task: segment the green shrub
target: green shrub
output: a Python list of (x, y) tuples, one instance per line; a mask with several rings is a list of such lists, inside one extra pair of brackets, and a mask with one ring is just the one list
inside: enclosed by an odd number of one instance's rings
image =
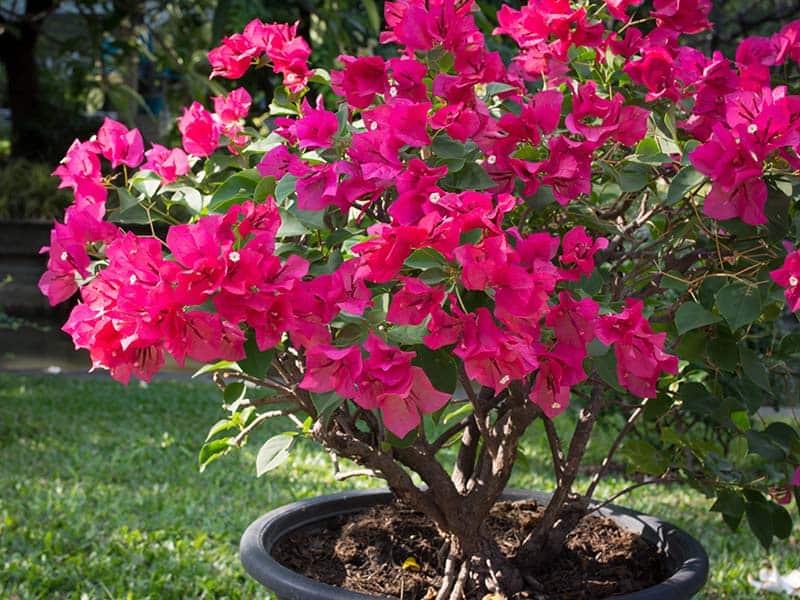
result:
[(13, 159), (0, 166), (0, 219), (36, 219), (49, 220), (62, 217), (65, 209), (71, 202), (70, 190), (58, 190), (58, 179), (51, 176), (52, 167), (46, 164), (34, 162), (24, 159)]

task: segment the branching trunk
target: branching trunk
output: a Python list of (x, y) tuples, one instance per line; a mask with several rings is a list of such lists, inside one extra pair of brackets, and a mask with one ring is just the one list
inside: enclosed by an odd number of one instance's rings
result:
[(515, 558), (515, 563), (522, 568), (535, 571), (554, 559), (563, 550), (566, 538), (586, 511), (589, 501), (588, 497), (572, 495), (572, 488), (595, 423), (600, 404), (599, 388), (594, 389), (588, 408), (582, 410), (579, 420), (572, 437), (566, 459), (554, 493), (537, 527), (522, 543)]

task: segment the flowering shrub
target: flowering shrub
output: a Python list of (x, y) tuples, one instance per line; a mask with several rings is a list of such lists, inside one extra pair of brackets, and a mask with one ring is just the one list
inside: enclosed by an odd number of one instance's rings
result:
[[(265, 420), (284, 419), (293, 429), (268, 440), (257, 455), (259, 475), (282, 464), (297, 436), (309, 437), (385, 480), (398, 497), (430, 516), (451, 540), (449, 565), (467, 565), (446, 573), (439, 598), (460, 597), (461, 590), (519, 592), (525, 584), (519, 569), (542, 564), (557, 554), (575, 521), (565, 507), (585, 509), (617, 450), (652, 482), (685, 479), (716, 500), (713, 507), (735, 528), (744, 516), (765, 546), (792, 529), (788, 511), (769, 497), (796, 492), (800, 444), (797, 428), (778, 422), (764, 426), (753, 418), (763, 403), (797, 394), (792, 356), (800, 351), (798, 334), (786, 333), (783, 293), (792, 312), (800, 307), (800, 256), (787, 241), (800, 229), (796, 201), (800, 163), (800, 99), (779, 76), (796, 68), (800, 53), (800, 23), (789, 24), (773, 37), (742, 41), (734, 61), (681, 45), (682, 36), (706, 30), (711, 0), (655, 0), (650, 16), (636, 13), (641, 0), (533, 0), (519, 11), (503, 5), (493, 33), (519, 46), (509, 64), (487, 47), (471, 1), (387, 1), (381, 42), (397, 48), (396, 56), (342, 56), (333, 72), (308, 67), (310, 48), (292, 26), (255, 21), (208, 53), (213, 75), (234, 80), (255, 66), (271, 66), (283, 79), (263, 130), (248, 124), (252, 98), (242, 87), (213, 100), (213, 111), (196, 101), (178, 119), (183, 148), (145, 147), (138, 132), (108, 119), (93, 140), (74, 143), (56, 172), (76, 200), (53, 230), (42, 290), (54, 305), (80, 292), (80, 299), (64, 328), (99, 367), (126, 384), (132, 375), (147, 381), (163, 366), (165, 354), (202, 361), (223, 389), (228, 416), (213, 427), (199, 460), (204, 465), (241, 443)], [(485, 530), (485, 516), (510, 477), (521, 435), (538, 419), (548, 439), (558, 487), (537, 530), (512, 559), (503, 558)], [(573, 485), (594, 424), (601, 418), (621, 427), (619, 436), (586, 491), (576, 495)], [(555, 418), (575, 421), (567, 446), (552, 423)], [(150, 224), (150, 235), (134, 235), (120, 224)], [(457, 449), (452, 469), (437, 457), (451, 445)]]

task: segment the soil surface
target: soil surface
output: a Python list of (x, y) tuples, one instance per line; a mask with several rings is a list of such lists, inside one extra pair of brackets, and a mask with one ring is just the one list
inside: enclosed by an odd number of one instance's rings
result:
[[(327, 520), (293, 532), (280, 540), (273, 551), (273, 557), (287, 568), (319, 581), (362, 593), (413, 600), (433, 600), (441, 581), (446, 549), (444, 540), (433, 523), (423, 515), (398, 504), (394, 504)], [(543, 572), (530, 574), (542, 587), (523, 592), (513, 599), (560, 600), (590, 600), (631, 592), (655, 585), (665, 578), (660, 553), (637, 535), (621, 529), (610, 519), (588, 515), (569, 536), (566, 548), (559, 558)], [(495, 505), (488, 524), (503, 552), (511, 557), (541, 516), (543, 508), (532, 500), (521, 502), (502, 502)], [(474, 595), (468, 600), (480, 600), (480, 596)]]

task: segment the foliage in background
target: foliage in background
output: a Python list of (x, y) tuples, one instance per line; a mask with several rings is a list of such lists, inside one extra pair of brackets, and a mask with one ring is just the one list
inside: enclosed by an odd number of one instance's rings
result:
[(50, 221), (57, 218), (62, 218), (66, 207), (70, 204), (72, 197), (68, 190), (58, 189), (58, 180), (52, 176), (52, 166), (45, 163), (35, 162), (25, 159), (12, 159), (0, 166), (0, 219), (29, 219)]

